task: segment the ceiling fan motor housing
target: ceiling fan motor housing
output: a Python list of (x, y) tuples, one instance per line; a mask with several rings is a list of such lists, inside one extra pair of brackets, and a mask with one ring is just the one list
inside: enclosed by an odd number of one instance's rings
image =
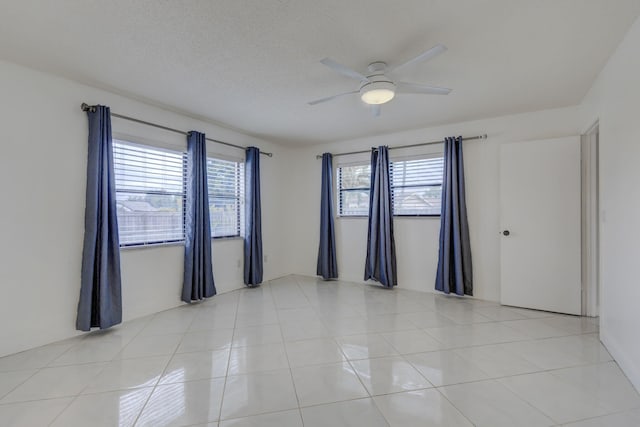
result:
[(383, 104), (390, 101), (395, 95), (396, 86), (384, 73), (387, 64), (383, 62), (374, 62), (369, 65), (368, 69), (371, 75), (367, 76), (367, 80), (363, 80), (360, 87), (360, 92), (361, 98), (366, 104), (376, 105)]

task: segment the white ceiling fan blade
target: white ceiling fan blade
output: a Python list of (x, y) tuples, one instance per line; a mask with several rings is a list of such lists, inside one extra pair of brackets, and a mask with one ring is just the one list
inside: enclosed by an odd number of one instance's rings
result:
[(371, 105), (371, 112), (374, 117), (379, 117), (381, 113), (381, 105), (377, 104), (378, 105)]
[(339, 97), (346, 95), (355, 94), (360, 92), (357, 89), (356, 91), (352, 91), (339, 94), (323, 98), (308, 102), (309, 105), (314, 105), (332, 100)]
[(352, 69), (329, 58), (323, 58), (320, 62), (326, 66), (343, 75), (354, 79), (361, 80), (367, 80), (366, 76), (363, 75)]
[(421, 54), (399, 65), (392, 67), (388, 72), (394, 72), (398, 70), (407, 66), (415, 64), (419, 62), (426, 61), (431, 59), (447, 50), (447, 47), (442, 44), (438, 44)]
[(396, 85), (396, 93), (415, 94), (425, 94), (444, 95), (448, 95), (453, 89), (428, 85), (414, 83), (402, 82), (397, 82)]

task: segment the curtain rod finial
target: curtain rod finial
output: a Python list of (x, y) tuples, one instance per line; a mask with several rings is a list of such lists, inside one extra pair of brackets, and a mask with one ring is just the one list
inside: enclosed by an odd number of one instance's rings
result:
[(95, 112), (96, 110), (95, 106), (91, 106), (86, 103), (83, 102), (81, 105), (82, 112), (83, 111), (87, 112), (85, 111)]

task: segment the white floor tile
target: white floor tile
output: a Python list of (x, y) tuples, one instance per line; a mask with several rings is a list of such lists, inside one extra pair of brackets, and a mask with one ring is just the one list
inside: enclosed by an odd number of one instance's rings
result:
[(363, 334), (336, 338), (341, 348), (343, 353), (348, 360), (355, 360), (397, 355), (399, 354), (383, 336), (379, 334)]
[(49, 364), (49, 366), (60, 366), (87, 363), (111, 361), (130, 341), (130, 338), (124, 338), (120, 336), (107, 336), (99, 338), (93, 337), (89, 339), (82, 340), (72, 347)]
[(525, 335), (515, 330), (504, 325), (511, 322), (491, 322), (440, 328), (429, 328), (424, 330), (442, 344), (443, 348), (453, 348), (473, 346), (493, 344), (524, 340), (528, 338)]
[(310, 407), (301, 409), (305, 427), (323, 427), (330, 426), (359, 427), (363, 426), (372, 427), (386, 427), (390, 425), (387, 422), (376, 406), (372, 399), (367, 398)]
[(596, 397), (600, 405), (606, 407), (609, 412), (617, 412), (629, 409), (640, 408), (640, 397), (629, 381), (624, 375), (615, 362), (607, 362), (603, 363), (550, 371), (552, 375), (560, 379), (564, 382), (591, 394)]
[(434, 311), (421, 311), (417, 312), (408, 313), (403, 317), (410, 322), (416, 327), (421, 329), (437, 327), (442, 327), (454, 325), (453, 320), (445, 316)]
[(4, 398), (3, 397), (36, 373), (38, 370), (21, 370), (23, 371), (0, 372), (0, 399)]
[(185, 334), (176, 351), (178, 353), (213, 350), (222, 350), (230, 348), (232, 342), (233, 330), (231, 329), (218, 329), (220, 330), (203, 331), (189, 332)]
[(127, 427), (133, 426), (144, 405), (152, 391), (152, 388), (143, 388), (141, 389), (129, 390), (78, 396), (56, 419), (51, 427), (84, 427), (88, 426), (97, 427), (108, 427), (112, 426)]
[(165, 384), (220, 377), (226, 377), (229, 357), (229, 350), (220, 350), (218, 351), (210, 351), (186, 353), (175, 354), (167, 366), (159, 384)]
[(428, 381), (409, 363), (399, 356), (389, 357), (354, 361), (350, 362), (356, 373), (371, 396), (426, 388), (431, 388), (432, 384)]
[(435, 389), (428, 389), (373, 397), (376, 405), (382, 413), (391, 427), (400, 427), (421, 426), (438, 427), (442, 426), (453, 427), (472, 427), (471, 422), (467, 419)]
[(265, 310), (263, 309), (258, 309), (250, 311), (243, 312), (239, 312), (235, 320), (235, 327), (263, 326), (261, 325), (279, 324), (276, 310), (274, 308)]
[(294, 368), (292, 372), (298, 398), (301, 407), (341, 401), (345, 400), (361, 398), (370, 396), (349, 364), (345, 362), (336, 364), (322, 365)]
[(173, 354), (184, 336), (181, 334), (172, 334), (170, 335), (138, 336), (131, 341), (116, 357), (116, 359), (124, 359), (146, 357), (168, 355)]
[(494, 381), (483, 381), (442, 387), (439, 389), (455, 407), (459, 410), (477, 427), (543, 427), (555, 425), (553, 421), (521, 399), (498, 382)]
[(601, 417), (593, 418), (562, 425), (568, 427), (636, 427), (640, 426), (640, 409), (622, 412)]
[(410, 363), (425, 377), (434, 385), (438, 386), (462, 383), (486, 379), (490, 376), (473, 362), (457, 355), (454, 351), (449, 350), (415, 354), (406, 356), (406, 360)]
[(281, 412), (234, 419), (219, 422), (220, 427), (303, 427), (301, 416), (299, 410), (293, 410), (289, 411)]
[(70, 366), (47, 368), (42, 369), (35, 374), (3, 398), (0, 403), (6, 403), (72, 396), (79, 394), (87, 385), (106, 365), (105, 363), (96, 363)]
[(384, 333), (382, 335), (392, 346), (399, 354), (408, 354), (438, 350), (442, 348), (441, 343), (425, 332), (418, 330), (412, 330), (408, 331), (403, 331)]
[(224, 385), (224, 379), (212, 379), (164, 385), (157, 386), (148, 401), (135, 425), (154, 427), (174, 425), (187, 425), (199, 423), (205, 423), (218, 420)]
[(292, 341), (316, 338), (322, 338), (331, 336), (328, 330), (320, 320), (302, 323), (293, 321), (285, 322), (280, 323), (283, 336), (286, 341)]
[(298, 405), (290, 371), (286, 370), (265, 372), (234, 376), (229, 376), (226, 383), (222, 408), (222, 419), (236, 418), (273, 412), (295, 409)]
[(474, 308), (475, 312), (492, 320), (497, 321), (515, 320), (528, 319), (525, 315), (509, 308), (501, 306), (496, 306), (494, 307), (484, 307)]
[(117, 360), (108, 363), (100, 373), (95, 377), (91, 381), (82, 393), (84, 394), (128, 389), (155, 386), (160, 378), (169, 360), (169, 356), (155, 356), (142, 358)]
[(263, 325), (246, 327), (236, 328), (233, 335), (232, 347), (243, 347), (257, 345), (261, 345), (279, 343), (283, 342), (282, 334), (279, 325)]
[(283, 344), (266, 344), (268, 345), (232, 348), (230, 353), (228, 375), (234, 375), (266, 371), (286, 369), (289, 367), (287, 359), (287, 355)]
[(47, 426), (72, 402), (73, 398), (60, 398), (58, 399), (50, 399), (0, 405), (0, 425), (9, 427), (24, 427)]
[(548, 372), (509, 377), (497, 380), (515, 393), (521, 398), (545, 414), (557, 423), (566, 423), (582, 419), (605, 415), (610, 412), (606, 405), (601, 404), (596, 394), (572, 385)]
[(60, 344), (51, 344), (0, 358), (0, 372), (6, 372), (10, 371), (34, 369), (41, 368), (46, 366), (74, 345), (76, 344), (76, 340), (71, 340)]
[(557, 337), (569, 335), (571, 334), (565, 330), (555, 326), (551, 323), (548, 323), (549, 319), (545, 318), (540, 319), (532, 319), (508, 321), (504, 322), (503, 324), (525, 335), (529, 338), (535, 339)]
[(455, 354), (467, 360), (477, 366), (491, 377), (501, 377), (541, 371), (542, 369), (518, 355), (507, 350), (504, 345), (499, 344), (497, 345), (492, 345), (462, 348), (453, 350)]
[(320, 338), (316, 339), (287, 342), (286, 349), (291, 367), (297, 367), (331, 363), (344, 361), (345, 357), (335, 340), (328, 338)]

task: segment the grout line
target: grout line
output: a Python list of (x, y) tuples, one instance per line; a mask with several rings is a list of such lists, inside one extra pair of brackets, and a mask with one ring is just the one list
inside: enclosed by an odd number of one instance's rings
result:
[[(180, 340), (169, 357), (162, 371), (158, 377), (158, 379), (153, 386), (151, 392), (148, 396), (134, 420), (132, 426), (135, 426), (139, 420), (140, 417), (144, 411), (155, 392), (161, 380), (165, 374), (168, 367), (189, 330), (189, 328), (193, 323), (197, 316), (198, 312), (196, 310), (196, 314), (194, 315), (192, 320), (189, 324), (189, 326), (182, 335)], [(135, 336), (129, 343), (133, 342), (133, 339), (138, 338), (147, 325), (144, 326)], [(185, 307), (182, 305), (175, 308), (181, 307)], [(174, 335), (172, 334), (165, 334), (168, 335)], [(122, 351), (125, 349), (123, 347)], [(150, 321), (154, 319), (152, 318)]]
[(236, 299), (236, 303), (234, 321), (233, 331), (231, 337), (231, 341), (229, 344), (229, 352), (227, 360), (227, 365), (225, 373), (223, 385), (222, 390), (222, 394), (220, 402), (220, 406), (218, 414), (217, 421), (219, 423), (222, 417), (222, 412), (226, 391), (227, 382), (229, 374), (229, 370), (231, 362), (231, 356), (233, 348), (233, 339), (235, 336), (236, 327), (238, 318), (238, 314), (240, 302), (243, 292), (246, 292), (246, 287), (244, 288), (238, 289), (238, 296)]
[[(283, 340), (283, 344), (291, 381), (294, 393), (296, 400), (298, 412), (303, 426), (304, 427), (304, 419), (302, 415), (298, 393), (295, 382), (293, 376), (293, 369), (290, 362), (287, 347), (286, 342), (282, 328), (282, 325), (280, 319), (280, 310), (278, 310), (277, 306), (273, 292), (270, 291), (271, 298), (273, 302), (276, 312), (276, 316), (278, 319), (278, 324), (281, 336)], [(299, 285), (296, 279), (296, 285), (299, 289)]]

